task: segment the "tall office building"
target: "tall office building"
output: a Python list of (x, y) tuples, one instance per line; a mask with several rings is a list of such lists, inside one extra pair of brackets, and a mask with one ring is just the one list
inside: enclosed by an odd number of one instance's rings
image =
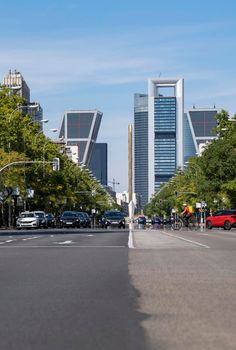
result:
[(142, 206), (146, 204), (153, 194), (160, 189), (161, 184), (167, 182), (175, 173), (177, 168), (183, 168), (184, 159), (183, 154), (183, 146), (184, 134), (183, 130), (184, 122), (184, 84), (183, 79), (150, 79), (148, 82), (148, 95), (144, 94), (135, 94), (134, 99), (134, 162), (135, 192), (141, 195)]
[(107, 143), (95, 143), (90, 161), (88, 165), (89, 168), (92, 172), (95, 177), (100, 181), (102, 185), (107, 186), (108, 182), (107, 175)]
[(149, 200), (153, 194), (160, 189), (161, 184), (168, 182), (171, 177), (175, 174), (177, 168), (183, 168), (183, 133), (184, 99), (184, 84), (183, 79), (150, 79), (148, 83), (148, 158), (149, 180)]
[(28, 86), (21, 73), (15, 70), (13, 71), (9, 70), (8, 74), (4, 77), (3, 84), (5, 86), (10, 89), (10, 94), (15, 94), (19, 96), (24, 99), (25, 99), (26, 102), (24, 107), (22, 108), (22, 112), (31, 116), (33, 121), (36, 123), (40, 123), (39, 124), (41, 131), (43, 127), (41, 121), (43, 118), (43, 110), (39, 103), (37, 102), (30, 102), (30, 90)]
[(88, 166), (91, 158), (93, 148), (96, 141), (102, 117), (102, 113), (97, 110), (73, 110), (67, 111), (64, 114), (60, 131), (59, 135), (60, 139), (62, 136), (67, 146), (78, 146), (78, 161), (83, 163)]
[(186, 162), (190, 156), (199, 155), (202, 151), (207, 142), (211, 141), (217, 137), (216, 132), (214, 130), (217, 126), (216, 116), (220, 109), (214, 108), (191, 108), (185, 115), (185, 119), (184, 126), (185, 124), (184, 135), (184, 162)]
[(10, 91), (23, 98), (29, 103), (30, 101), (30, 90), (26, 82), (20, 72), (19, 72), (15, 70), (13, 71), (9, 70), (8, 74), (4, 77), (3, 84), (5, 86), (11, 89), (10, 90)]
[(134, 192), (139, 194), (141, 201), (142, 208), (148, 201), (148, 94), (138, 94), (138, 93), (134, 95)]

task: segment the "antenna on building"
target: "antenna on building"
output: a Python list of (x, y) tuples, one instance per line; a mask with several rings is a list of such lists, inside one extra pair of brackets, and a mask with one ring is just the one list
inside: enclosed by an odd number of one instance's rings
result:
[(194, 103), (193, 105), (193, 109), (195, 109), (196, 108)]
[(159, 76), (160, 78), (162, 73), (160, 71)]

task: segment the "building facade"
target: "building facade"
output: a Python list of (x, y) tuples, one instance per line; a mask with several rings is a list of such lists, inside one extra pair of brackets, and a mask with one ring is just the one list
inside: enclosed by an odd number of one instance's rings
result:
[(38, 123), (42, 131), (43, 126), (41, 122), (43, 118), (43, 110), (39, 103), (37, 102), (30, 102), (30, 89), (28, 86), (21, 73), (15, 70), (13, 71), (9, 70), (8, 74), (4, 77), (3, 84), (6, 87), (10, 89), (10, 94), (15, 94), (19, 96), (24, 99), (25, 99), (26, 102), (24, 107), (22, 107), (22, 112), (31, 116), (33, 122)]
[(63, 118), (59, 135), (59, 138), (63, 138), (67, 146), (78, 146), (78, 161), (88, 166), (91, 158), (93, 149), (96, 142), (97, 137), (102, 117), (102, 113), (97, 110), (73, 110), (65, 112)]
[(107, 186), (108, 182), (107, 175), (107, 144), (105, 143), (95, 143), (90, 161), (88, 165), (89, 168), (92, 172), (95, 177), (100, 181), (102, 185)]
[(30, 90), (26, 82), (20, 72), (19, 72), (15, 70), (13, 71), (9, 70), (8, 74), (5, 76), (3, 81), (3, 85), (9, 88), (11, 92), (23, 98), (29, 103), (30, 101)]
[[(188, 160), (189, 156), (193, 156), (198, 155), (203, 151), (206, 144), (210, 142), (217, 137), (215, 128), (217, 127), (217, 123), (216, 116), (220, 109), (214, 108), (196, 108), (194, 107), (187, 112), (185, 116), (186, 132), (185, 138), (184, 157), (185, 162)], [(188, 147), (190, 141), (191, 143), (191, 147)]]
[(144, 206), (148, 201), (148, 146), (148, 94), (138, 94), (138, 93), (134, 95), (134, 192), (139, 194), (141, 199), (141, 206)]

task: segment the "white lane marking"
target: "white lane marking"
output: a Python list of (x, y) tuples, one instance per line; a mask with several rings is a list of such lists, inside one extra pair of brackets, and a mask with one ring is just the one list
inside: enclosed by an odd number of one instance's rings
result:
[(129, 230), (128, 246), (131, 250), (132, 249), (136, 248), (134, 247), (133, 236), (133, 231), (131, 230)]
[[(76, 245), (52, 245), (48, 246), (42, 245), (30, 245), (18, 246), (12, 245), (14, 246), (8, 245), (10, 246), (1, 246), (0, 248), (8, 249), (13, 248), (27, 249), (30, 248), (120, 248), (118, 249), (122, 248), (123, 249), (128, 247), (126, 246), (96, 246), (86, 245), (80, 246)], [(56, 243), (55, 241), (54, 243)]]
[(16, 240), (5, 240), (7, 241), (0, 242), (1, 246), (2, 245), (6, 243), (10, 243)]
[(35, 237), (30, 237), (22, 239), (24, 241), (36, 239), (41, 237), (37, 236)]
[(65, 245), (66, 244), (70, 244), (75, 243), (73, 241), (69, 240), (62, 242), (53, 242), (56, 244)]
[(89, 237), (93, 237), (95, 235), (91, 234), (86, 235)]
[(165, 232), (166, 231), (161, 231), (162, 233), (175, 238), (188, 242), (192, 244), (193, 244), (204, 247), (205, 248), (210, 249), (210, 247), (201, 243), (187, 239), (186, 239), (182, 237), (170, 234)]

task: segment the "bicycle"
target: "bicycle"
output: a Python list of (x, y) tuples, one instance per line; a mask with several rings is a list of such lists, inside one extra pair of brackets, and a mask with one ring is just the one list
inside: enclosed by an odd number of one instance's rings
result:
[(197, 219), (193, 213), (188, 219), (188, 221), (185, 217), (177, 216), (174, 218), (171, 224), (172, 229), (175, 230), (179, 230), (183, 227), (185, 227), (191, 230), (196, 230), (199, 228), (199, 224)]

